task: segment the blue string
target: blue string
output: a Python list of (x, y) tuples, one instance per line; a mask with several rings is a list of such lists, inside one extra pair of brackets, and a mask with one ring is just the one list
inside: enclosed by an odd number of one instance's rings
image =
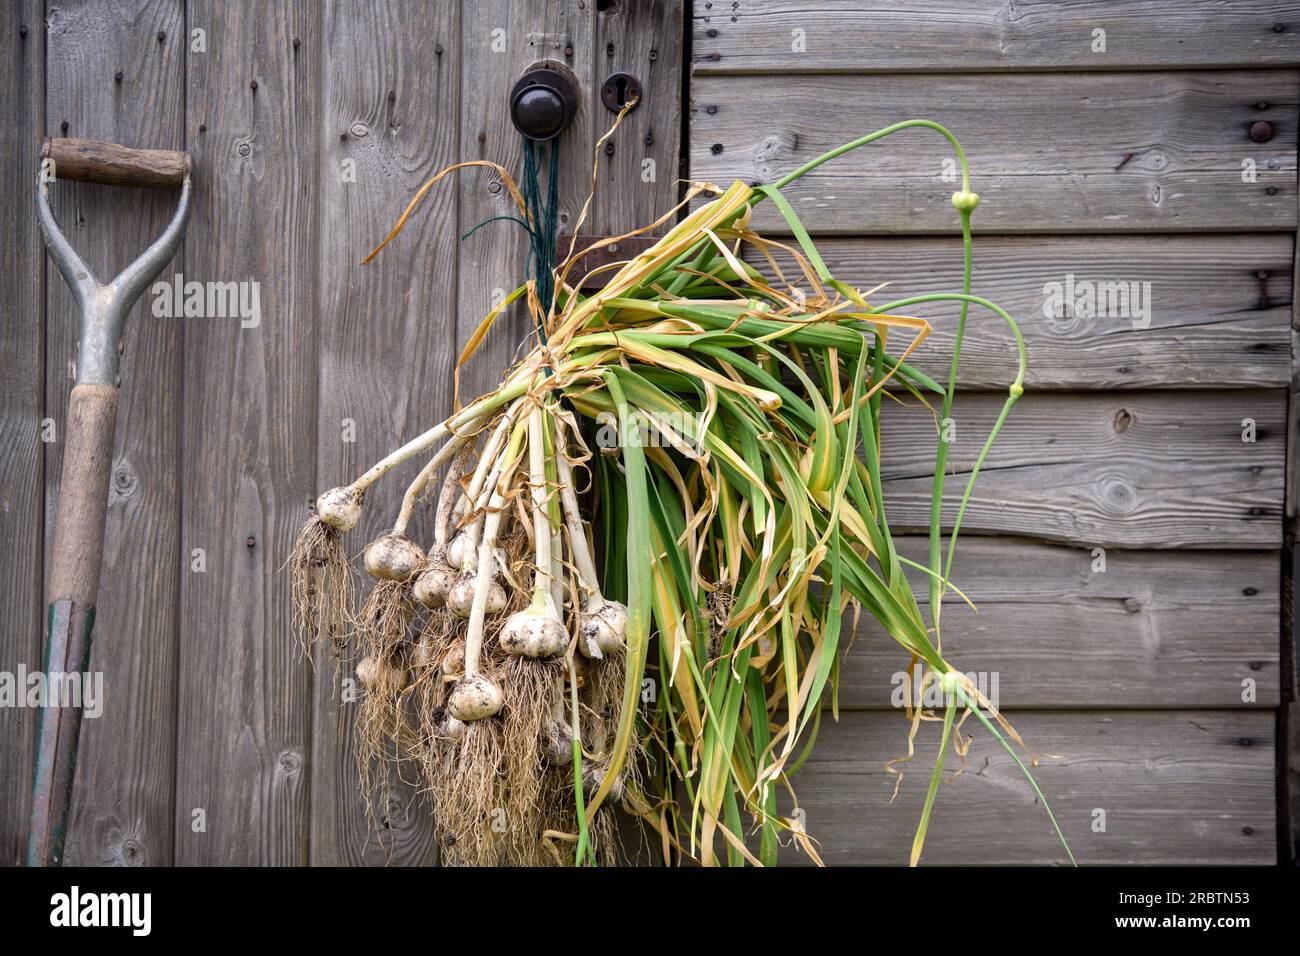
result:
[[(554, 141), (550, 143), (548, 179), (545, 201), (543, 200), (540, 181), (541, 153), (544, 145), (524, 137), (525, 165), (523, 189), (525, 204), (534, 226), (530, 231), (530, 251), (528, 259), (528, 270), (536, 285), (538, 299), (544, 311), (548, 312), (551, 307), (554, 290), (554, 270), (556, 266), (558, 219), (558, 169), (559, 151)], [(537, 330), (540, 341), (546, 344), (544, 314), (538, 317)]]
[[(545, 144), (523, 137), (524, 157), (523, 197), (531, 225), (518, 217), (504, 215), (491, 217), (477, 224), (461, 237), (462, 242), (484, 226), (494, 221), (511, 221), (524, 228), (529, 237), (529, 250), (525, 271), (534, 280), (537, 297), (542, 309), (536, 320), (536, 332), (543, 346), (547, 341), (545, 327), (554, 294), (554, 272), (557, 263), (558, 221), (559, 150), (555, 141), (550, 141), (546, 194), (544, 199), (541, 183), (541, 152)], [(548, 367), (545, 374), (550, 375), (551, 371)]]

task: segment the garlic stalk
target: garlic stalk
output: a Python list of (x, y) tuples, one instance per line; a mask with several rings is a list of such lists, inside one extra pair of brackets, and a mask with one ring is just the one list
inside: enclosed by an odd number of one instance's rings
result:
[(550, 518), (548, 513), (544, 430), (545, 413), (539, 405), (530, 414), (528, 423), (529, 475), (533, 515), (535, 558), (533, 597), (528, 607), (511, 616), (502, 627), (499, 638), (502, 648), (509, 653), (537, 658), (549, 657), (562, 653), (569, 645), (569, 635), (560, 616), (551, 591), (553, 548)]

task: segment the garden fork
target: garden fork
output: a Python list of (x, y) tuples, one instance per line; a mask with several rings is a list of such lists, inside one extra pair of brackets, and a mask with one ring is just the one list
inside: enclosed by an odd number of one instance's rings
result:
[[(27, 860), (29, 866), (58, 866), (61, 862), (77, 754), (83, 700), (50, 699), (49, 688), (68, 685), (63, 675), (87, 673), (100, 571), (118, 398), (120, 345), (125, 319), (142, 293), (172, 257), (183, 236), (191, 208), (190, 156), (186, 152), (134, 149), (114, 144), (72, 139), (49, 139), (44, 143), (37, 192), (39, 223), (49, 253), (74, 295), (80, 312), (79, 344), (67, 416), (59, 502), (48, 581), (48, 641), (44, 660), (47, 694), (41, 713)], [(181, 189), (179, 203), (164, 232), (110, 283), (101, 284), (63, 235), (47, 201), (49, 186), (56, 178), (122, 186)]]

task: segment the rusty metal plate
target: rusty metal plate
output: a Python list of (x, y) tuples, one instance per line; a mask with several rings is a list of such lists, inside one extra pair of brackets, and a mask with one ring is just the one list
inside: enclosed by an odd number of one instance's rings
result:
[[(662, 237), (656, 236), (640, 236), (605, 242), (608, 237), (592, 234), (578, 234), (574, 250), (579, 253), (593, 244), (600, 243), (588, 253), (575, 265), (571, 280), (577, 281), (599, 267), (633, 258), (651, 248)], [(581, 289), (587, 291), (602, 289), (617, 270), (611, 269), (584, 280)], [(568, 251), (573, 236), (563, 233), (558, 236), (557, 248), (562, 251)]]

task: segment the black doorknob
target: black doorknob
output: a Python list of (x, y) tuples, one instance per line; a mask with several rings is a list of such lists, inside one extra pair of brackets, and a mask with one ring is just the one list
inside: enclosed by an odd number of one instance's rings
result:
[(545, 141), (555, 138), (571, 123), (577, 109), (577, 88), (570, 78), (558, 70), (543, 67), (526, 71), (512, 88), (510, 104), (512, 123), (523, 135), (534, 141)]

